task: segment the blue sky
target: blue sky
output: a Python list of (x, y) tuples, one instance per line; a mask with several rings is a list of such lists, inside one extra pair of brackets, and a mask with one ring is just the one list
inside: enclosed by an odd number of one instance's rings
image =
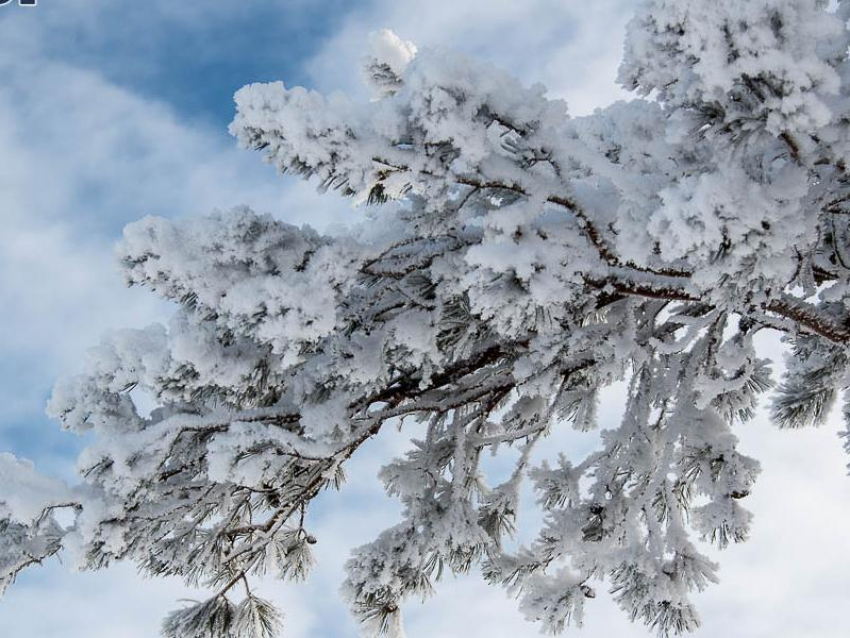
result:
[[(50, 23), (50, 32), (40, 53), (52, 59), (97, 70), (106, 80), (146, 98), (165, 101), (183, 118), (207, 122), (224, 130), (232, 115), (232, 94), (248, 80), (269, 81), (285, 77), (298, 84), (311, 83), (303, 65), (339, 27), (349, 13), (358, 9), (359, 3), (336, 0), (321, 2), (264, 2), (257, 0), (242, 0), (238, 2), (171, 2), (172, 8), (161, 2), (101, 2), (95, 10), (93, 3), (74, 10), (77, 16), (68, 20), (68, 3), (43, 1), (37, 11), (21, 11), (13, 19), (40, 24)], [(9, 19), (12, 12), (7, 10), (0, 19)]]
[[(433, 0), (427, 3), (404, 0), (248, 0), (223, 2), (154, 0), (145, 3), (110, 0), (40, 0), (38, 8), (0, 7), (0, 38), (7, 54), (0, 58), (0, 357), (0, 448), (35, 460), (40, 470), (71, 479), (75, 454), (83, 444), (43, 417), (43, 407), (54, 380), (77, 369), (86, 349), (106, 330), (160, 320), (168, 309), (143, 292), (125, 290), (112, 264), (112, 247), (125, 224), (147, 214), (194, 215), (243, 203), (290, 221), (320, 226), (360, 218), (342, 200), (317, 195), (311, 186), (276, 175), (254, 155), (237, 149), (227, 133), (234, 90), (248, 82), (273, 80), (362, 95), (356, 68), (369, 31), (389, 27), (420, 45), (460, 49), (513, 71), (528, 83), (543, 82), (578, 115), (626, 96), (613, 84), (629, 5), (626, 0), (598, 0), (593, 5), (575, 0)], [(745, 450), (763, 461), (765, 470), (751, 504), (757, 515), (752, 542), (722, 555), (722, 583), (700, 597), (705, 626), (697, 636), (844, 636), (847, 624), (841, 613), (850, 573), (848, 498), (850, 487), (834, 424), (817, 431), (778, 432), (761, 419), (740, 432)], [(151, 638), (162, 616), (185, 593), (178, 581), (141, 581), (129, 565), (94, 574), (70, 574), (57, 563), (25, 575), (0, 603), (0, 636), (16, 638)], [(336, 593), (347, 552), (395, 521), (397, 506), (383, 495), (375, 477), (379, 466), (406, 444), (404, 434), (383, 436), (356, 458), (344, 493), (325, 497), (314, 517), (319, 566), (310, 582), (297, 588), (268, 582), (265, 595), (278, 601), (287, 613), (286, 635), (294, 638), (352, 636), (356, 631)], [(410, 638), (538, 636), (502, 592), (485, 587), (476, 576), (447, 582), (424, 607), (413, 601), (406, 610)], [(584, 638), (649, 636), (643, 626), (632, 626), (604, 595), (589, 608)], [(550, 444), (550, 451), (589, 443), (564, 436)]]

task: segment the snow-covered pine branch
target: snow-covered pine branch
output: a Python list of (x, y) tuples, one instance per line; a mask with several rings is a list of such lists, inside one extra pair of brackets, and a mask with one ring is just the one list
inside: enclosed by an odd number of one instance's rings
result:
[[(211, 590), (210, 599), (173, 613), (163, 625), (166, 637), (267, 637), (277, 633), (279, 613), (250, 589), (255, 575), (305, 578), (313, 561), (307, 510), (321, 489), (342, 485), (346, 461), (387, 423), (402, 424), (414, 438), (410, 452), (383, 468), (382, 481), (405, 505), (402, 521), (353, 554), (344, 588), (353, 610), (374, 632), (401, 635), (400, 607), (412, 594), (428, 595), (444, 569), (462, 573), (479, 564), (487, 580), (515, 592), (526, 615), (552, 633), (578, 622), (598, 586), (609, 588), (626, 613), (667, 635), (693, 630), (700, 621), (689, 596), (717, 580), (716, 568), (694, 541), (706, 538), (721, 547), (746, 539), (751, 515), (743, 506), (759, 471), (758, 462), (737, 452), (732, 426), (753, 416), (761, 395), (774, 386), (768, 361), (757, 354), (752, 341), (761, 330), (781, 331), (792, 346), (787, 373), (773, 395), (773, 419), (784, 428), (820, 423), (850, 380), (850, 206), (846, 1), (835, 9), (823, 0), (648, 0), (630, 24), (620, 82), (649, 98), (614, 104), (588, 117), (569, 118), (565, 104), (456, 52), (417, 49), (387, 31), (375, 34), (365, 65), (375, 99), (365, 105), (277, 83), (247, 86), (237, 94), (238, 112), (231, 130), (245, 147), (262, 150), (274, 166), (376, 207), (371, 218), (344, 235), (326, 236), (242, 208), (182, 222), (149, 217), (128, 227), (119, 253), (127, 282), (148, 288), (178, 306), (169, 325), (112, 333), (93, 352), (84, 373), (57, 386), (49, 408), (68, 430), (95, 432), (79, 463), (84, 485), (71, 489), (37, 476), (27, 464), (0, 456), (0, 584), (70, 544), (90, 569), (129, 558), (151, 575), (174, 575)], [(602, 431), (602, 447), (581, 462), (534, 465), (532, 453), (554, 428), (596, 429), (598, 390), (624, 379), (630, 384), (622, 422)], [(547, 517), (535, 541), (515, 549), (505, 542), (516, 526), (521, 485), (530, 477)], [(503, 483), (489, 485), (480, 467), (481, 455), (509, 447), (520, 451), (514, 472)], [(137, 387), (160, 404), (149, 416), (139, 414), (129, 392)], [(60, 506), (76, 514), (62, 525), (53, 513)]]

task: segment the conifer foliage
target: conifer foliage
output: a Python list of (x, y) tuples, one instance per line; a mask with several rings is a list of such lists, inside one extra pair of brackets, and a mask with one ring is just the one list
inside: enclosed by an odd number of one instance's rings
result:
[[(270, 638), (279, 632), (280, 612), (251, 588), (258, 574), (302, 580), (314, 562), (308, 510), (322, 489), (343, 485), (346, 461), (383, 428), (399, 426), (411, 436), (410, 452), (381, 469), (385, 489), (404, 504), (403, 520), (352, 554), (343, 589), (353, 612), (374, 634), (402, 635), (401, 606), (414, 595), (428, 595), (442, 573), (479, 569), (486, 580), (514, 592), (525, 615), (553, 634), (578, 623), (600, 588), (610, 591), (625, 613), (666, 635), (692, 631), (700, 621), (689, 595), (717, 581), (717, 566), (702, 553), (698, 538), (724, 546), (747, 539), (751, 515), (744, 505), (759, 472), (758, 462), (738, 452), (733, 428), (768, 398), (778, 427), (819, 425), (850, 380), (850, 119), (847, 3), (818, 0), (645, 0), (629, 25), (619, 81), (637, 95), (586, 117), (571, 118), (564, 103), (485, 64), (442, 50), (420, 50), (389, 32), (375, 33), (364, 67), (375, 98), (366, 104), (278, 83), (249, 85), (238, 92), (232, 135), (277, 168), (371, 207), (363, 224), (330, 236), (242, 208), (189, 221), (146, 218), (126, 228), (119, 256), (126, 280), (175, 303), (170, 325), (111, 333), (92, 353), (82, 374), (57, 385), (48, 409), (69, 431), (93, 434), (79, 462), (82, 483), (71, 487), (37, 474), (29, 463), (0, 455), (0, 585), (9, 585), (20, 571), (70, 547), (89, 570), (127, 559), (152, 576), (173, 575), (210, 590), (208, 599), (173, 612), (162, 624), (166, 638)], [(623, 421), (602, 424), (601, 447), (582, 460), (535, 463), (532, 451), (556, 428), (596, 429), (599, 390), (621, 380), (629, 383)], [(546, 518), (532, 543), (510, 544), (524, 482), (532, 483)], [(786, 375), (777, 381), (753, 345), (760, 331), (782, 332), (790, 347)], [(492, 485), (480, 465), (482, 454), (508, 452), (517, 464), (506, 480)], [(134, 389), (155, 398), (158, 407), (146, 416), (136, 409)]]

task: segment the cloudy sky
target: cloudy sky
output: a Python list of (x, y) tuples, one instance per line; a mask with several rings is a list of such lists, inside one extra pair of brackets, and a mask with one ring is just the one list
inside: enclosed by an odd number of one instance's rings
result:
[[(40, 470), (70, 479), (81, 442), (42, 416), (44, 403), (57, 377), (75, 371), (86, 349), (108, 328), (147, 325), (169, 310), (142, 292), (124, 290), (113, 266), (112, 247), (125, 224), (146, 214), (185, 216), (244, 203), (287, 220), (320, 226), (359, 218), (362, 213), (331, 197), (319, 197), (310, 186), (277, 176), (254, 155), (238, 150), (226, 132), (234, 91), (247, 82), (273, 80), (359, 95), (357, 62), (369, 32), (386, 26), (421, 46), (459, 49), (513, 71), (528, 83), (543, 82), (578, 115), (626, 96), (613, 84), (629, 3), (624, 0), (517, 0), (267, 0), (122, 2), (118, 0), (41, 0), (36, 8), (0, 6), (0, 174), (0, 449), (33, 459)], [(846, 592), (850, 591), (850, 485), (835, 423), (816, 431), (777, 431), (762, 418), (740, 429), (743, 450), (762, 460), (764, 472), (749, 505), (757, 514), (751, 542), (723, 553), (722, 583), (699, 597), (704, 624), (697, 636), (830, 637), (846, 636)], [(24, 575), (0, 603), (0, 637), (9, 638), (153, 638), (162, 616), (186, 593), (178, 582), (141, 580), (129, 565), (94, 574), (72, 574), (57, 562)], [(324, 496), (312, 521), (320, 563), (309, 583), (294, 588), (267, 582), (264, 593), (286, 609), (286, 635), (293, 638), (354, 636), (358, 631), (336, 594), (347, 552), (394, 522), (398, 506), (384, 496), (375, 477), (379, 465), (404, 446), (404, 433), (375, 440), (353, 463), (344, 492)], [(501, 591), (488, 588), (474, 575), (444, 582), (438, 594), (423, 605), (413, 602), (405, 610), (410, 638), (538, 636)], [(604, 595), (589, 605), (585, 629), (569, 631), (587, 638), (648, 636), (646, 629), (631, 624)], [(581, 450), (593, 443), (561, 435), (549, 449)], [(762, 346), (774, 356), (781, 346), (768, 338)]]

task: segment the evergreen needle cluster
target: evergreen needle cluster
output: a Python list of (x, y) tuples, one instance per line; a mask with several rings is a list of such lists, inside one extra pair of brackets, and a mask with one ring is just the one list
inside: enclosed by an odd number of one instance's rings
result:
[[(773, 419), (781, 428), (820, 424), (850, 382), (850, 172), (850, 75), (847, 0), (646, 0), (630, 23), (619, 80), (639, 97), (574, 119), (565, 105), (489, 66), (448, 51), (418, 49), (389, 32), (375, 33), (364, 67), (375, 98), (367, 104), (274, 83), (249, 85), (239, 92), (232, 134), (276, 167), (372, 207), (363, 223), (335, 236), (293, 226), (244, 208), (190, 220), (145, 219), (127, 227), (119, 257), (128, 284), (147, 288), (175, 305), (169, 325), (114, 332), (94, 349), (82, 373), (57, 385), (48, 410), (70, 431), (92, 434), (80, 461), (81, 485), (69, 486), (36, 473), (30, 463), (0, 455), (0, 584), (70, 546), (86, 569), (128, 559), (152, 576), (173, 575), (209, 590), (209, 598), (171, 613), (162, 626), (166, 638), (270, 638), (278, 632), (280, 614), (251, 589), (257, 576), (304, 579), (314, 562), (308, 510), (322, 489), (342, 486), (346, 461), (388, 424), (411, 434), (410, 451), (383, 467), (381, 481), (405, 505), (402, 520), (351, 556), (343, 589), (354, 613), (376, 634), (402, 635), (401, 605), (412, 596), (427, 597), (442, 573), (480, 569), (487, 581), (513, 592), (526, 616), (554, 634), (581, 619), (600, 587), (609, 590), (626, 614), (666, 635), (692, 631), (700, 622), (690, 596), (717, 581), (716, 566), (700, 549), (698, 538), (724, 546), (747, 539), (751, 515), (744, 505), (760, 470), (757, 461), (738, 452), (733, 425), (749, 419), (770, 390)], [(533, 454), (556, 428), (597, 429), (599, 390), (623, 380), (629, 383), (624, 416), (602, 432), (600, 447), (585, 458), (539, 464)], [(529, 480), (546, 515), (533, 542), (505, 543), (518, 527), (519, 495)], [(776, 381), (753, 341), (761, 331), (779, 331), (791, 347), (784, 379)], [(516, 466), (502, 482), (491, 482), (481, 467), (482, 455), (507, 451)], [(133, 400), (138, 391), (156, 399), (157, 409), (142, 415)]]

